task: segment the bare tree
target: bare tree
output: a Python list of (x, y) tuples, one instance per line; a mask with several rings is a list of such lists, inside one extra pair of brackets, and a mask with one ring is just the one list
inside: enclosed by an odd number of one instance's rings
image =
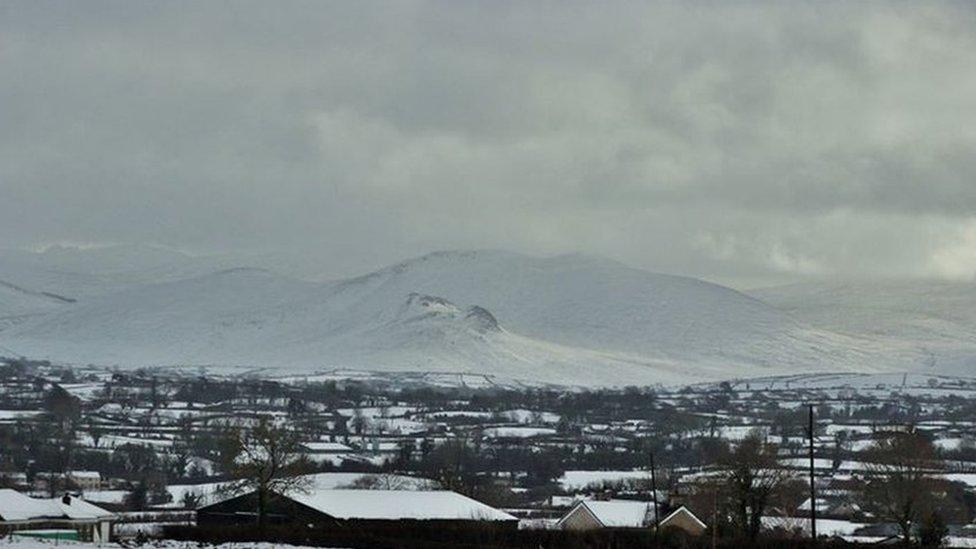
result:
[(365, 416), (361, 410), (357, 408), (354, 412), (351, 424), (356, 435), (361, 435), (369, 429), (371, 425), (371, 421)]
[(415, 488), (413, 482), (410, 478), (395, 474), (381, 473), (383, 474), (365, 475), (358, 478), (348, 486), (354, 489), (379, 490), (410, 490)]
[(753, 431), (725, 455), (720, 462), (726, 472), (725, 479), (728, 490), (728, 498), (729, 512), (732, 524), (739, 533), (753, 540), (757, 538), (761, 529), (761, 518), (773, 500), (777, 490), (790, 478), (789, 472), (779, 466), (777, 459), (777, 447), (773, 444), (767, 443), (759, 432)]
[(104, 433), (104, 430), (98, 421), (98, 420), (91, 416), (88, 416), (85, 426), (92, 441), (95, 448), (98, 448), (101, 439)]
[(253, 490), (257, 496), (258, 525), (263, 527), (266, 521), (268, 504), (275, 496), (308, 490), (310, 480), (304, 475), (310, 471), (310, 464), (302, 450), (298, 433), (292, 429), (277, 425), (269, 418), (260, 418), (254, 427), (233, 429), (227, 441), (228, 451), (224, 453), (226, 461), (225, 468), (235, 480), (223, 489), (229, 493), (238, 493)]
[(937, 468), (939, 463), (933, 443), (918, 432), (913, 431), (904, 433), (893, 432), (880, 439), (866, 452), (867, 470), (861, 498), (862, 507), (879, 518), (896, 524), (905, 543), (911, 543), (913, 527), (923, 518), (923, 513), (936, 505), (935, 496), (937, 481), (932, 474)]

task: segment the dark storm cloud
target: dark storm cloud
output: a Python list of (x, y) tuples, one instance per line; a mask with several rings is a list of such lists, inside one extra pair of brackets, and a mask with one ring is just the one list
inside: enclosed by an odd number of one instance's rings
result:
[(585, 251), (610, 255), (641, 266), (726, 280), (802, 274), (971, 277), (976, 266), (976, 8), (967, 3), (652, 3), (480, 2), (289, 3), (5, 2), (0, 9), (0, 229), (8, 246), (58, 241), (105, 242), (149, 241), (198, 250), (285, 249), (318, 256), (336, 275), (438, 247), (495, 247), (537, 252)]

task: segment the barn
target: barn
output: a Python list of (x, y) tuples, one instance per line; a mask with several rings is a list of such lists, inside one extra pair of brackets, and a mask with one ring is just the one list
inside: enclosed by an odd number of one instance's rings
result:
[[(460, 525), (490, 522), (503, 527), (518, 528), (518, 518), (455, 492), (445, 491), (373, 490), (342, 489), (315, 489), (307, 491), (273, 496), (267, 507), (266, 520), (269, 524), (300, 524), (307, 527), (323, 527), (354, 524), (360, 526), (388, 526), (394, 523), (410, 522), (428, 525), (441, 524)], [(256, 522), (257, 492), (250, 492), (197, 509), (197, 523), (201, 526), (252, 524)]]

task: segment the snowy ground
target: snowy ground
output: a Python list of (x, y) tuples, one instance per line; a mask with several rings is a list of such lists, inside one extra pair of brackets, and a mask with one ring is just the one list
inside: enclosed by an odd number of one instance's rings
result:
[[(57, 542), (41, 540), (20, 540), (12, 541), (2, 538), (0, 545), (3, 549), (52, 549), (56, 547), (70, 547), (80, 549), (97, 546), (92, 544), (62, 541)], [(231, 543), (209, 546), (215, 549), (260, 549), (289, 548), (300, 549), (306, 546), (297, 546), (259, 542), (250, 542), (246, 543)], [(170, 540), (162, 540), (152, 542), (142, 546), (147, 549), (198, 549), (199, 545), (193, 542), (182, 542)], [(97, 545), (98, 547), (117, 548), (122, 546), (113, 543)], [(319, 547), (318, 549), (329, 549)]]
[[(171, 485), (166, 488), (173, 500), (168, 504), (161, 506), (176, 509), (181, 508), (184, 495), (192, 492), (204, 502), (210, 502), (221, 496), (220, 490), (223, 483), (207, 483), (190, 485)], [(315, 488), (324, 490), (329, 489), (347, 488), (363, 477), (371, 475), (364, 473), (355, 473), (338, 472), (334, 473), (320, 473), (309, 476)], [(85, 500), (97, 503), (107, 503), (120, 504), (128, 492), (123, 490), (105, 490), (103, 491), (86, 491), (83, 496)], [(430, 487), (432, 481), (415, 477), (399, 475), (394, 475), (398, 485), (403, 489), (409, 489), (418, 490)]]
[(558, 479), (561, 488), (568, 491), (583, 489), (592, 485), (597, 485), (605, 483), (613, 483), (631, 480), (649, 479), (650, 475), (648, 471), (600, 471), (570, 470), (565, 472), (563, 476)]

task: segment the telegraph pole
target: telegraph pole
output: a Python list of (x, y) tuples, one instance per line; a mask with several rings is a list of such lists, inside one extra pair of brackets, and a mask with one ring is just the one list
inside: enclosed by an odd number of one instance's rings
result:
[(659, 522), (658, 501), (656, 487), (656, 478), (654, 454), (651, 451), (650, 456), (650, 468), (651, 478), (652, 500), (654, 508), (655, 535), (656, 537), (659, 527)]
[(817, 538), (816, 522), (817, 518), (816, 499), (815, 472), (814, 443), (814, 437), (815, 433), (814, 426), (814, 406), (810, 403), (809, 408), (809, 463), (810, 485), (811, 517), (811, 537), (815, 542)]

